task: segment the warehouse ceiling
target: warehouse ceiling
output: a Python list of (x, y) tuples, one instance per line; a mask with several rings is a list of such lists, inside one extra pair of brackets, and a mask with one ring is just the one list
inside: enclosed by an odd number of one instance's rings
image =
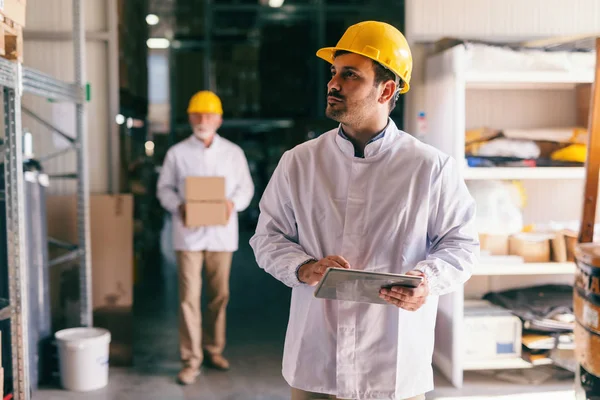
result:
[[(327, 10), (328, 19), (335, 18), (341, 20), (368, 10), (372, 19), (380, 15), (383, 20), (390, 16), (390, 9), (395, 13), (394, 17), (403, 20), (404, 1), (392, 0), (149, 0), (149, 12), (159, 16), (160, 23), (150, 28), (150, 37), (165, 37), (169, 39), (202, 40), (208, 24), (213, 40), (232, 38), (239, 39), (243, 37), (249, 40), (258, 37), (260, 28), (267, 24), (275, 24), (291, 25), (299, 21), (315, 20), (322, 10)], [(210, 16), (203, 12), (209, 4)]]

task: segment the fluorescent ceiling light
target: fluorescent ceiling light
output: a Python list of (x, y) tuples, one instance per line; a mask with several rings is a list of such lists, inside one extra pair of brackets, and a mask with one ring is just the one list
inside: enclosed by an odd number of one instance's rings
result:
[(153, 26), (158, 24), (160, 20), (160, 19), (157, 15), (153, 14), (149, 14), (146, 16), (146, 20), (147, 24)]
[(274, 8), (278, 8), (282, 6), (284, 2), (284, 0), (268, 0), (268, 4), (269, 6)]
[(164, 38), (151, 38), (147, 40), (147, 44), (148, 48), (153, 49), (165, 49), (169, 47), (170, 43), (168, 39)]

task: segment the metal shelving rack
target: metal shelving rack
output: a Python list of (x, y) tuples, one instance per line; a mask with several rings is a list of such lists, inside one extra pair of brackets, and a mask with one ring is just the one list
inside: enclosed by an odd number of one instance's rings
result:
[[(74, 103), (76, 108), (76, 136), (70, 139), (73, 151), (77, 154), (77, 169), (72, 176), (77, 179), (78, 221), (78, 245), (70, 246), (71, 252), (66, 256), (61, 257), (61, 262), (70, 259), (80, 259), (80, 322), (82, 326), (92, 326), (91, 299), (91, 278), (89, 212), (89, 190), (85, 109), (86, 96), (85, 81), (85, 42), (83, 20), (83, 0), (73, 0), (73, 36), (75, 67), (75, 83), (62, 82), (48, 75), (23, 66), (19, 63), (0, 58), (0, 84), (3, 88), (5, 123), (4, 154), (5, 170), (5, 189), (7, 228), (9, 299), (0, 299), (0, 319), (10, 317), (11, 321), (11, 339), (13, 370), (13, 391), (15, 400), (30, 400), (29, 371), (27, 367), (29, 350), (28, 337), (27, 260), (24, 209), (24, 184), (21, 114), (21, 97), (24, 92), (56, 101)], [(45, 160), (64, 154), (63, 150), (44, 157)], [(62, 134), (62, 132), (46, 122), (47, 127)]]

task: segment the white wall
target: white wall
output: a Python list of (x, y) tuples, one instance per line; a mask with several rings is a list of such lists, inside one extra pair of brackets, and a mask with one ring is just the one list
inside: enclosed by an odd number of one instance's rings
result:
[[(49, 32), (66, 32), (72, 30), (72, 0), (28, 0), (24, 47), (24, 64), (66, 81), (74, 81), (73, 44), (68, 40), (40, 40), (38, 33)], [(87, 81), (91, 84), (91, 100), (88, 104), (88, 159), (90, 175), (90, 191), (95, 192), (107, 192), (109, 183), (108, 169), (109, 159), (108, 137), (114, 118), (109, 121), (108, 82), (108, 47), (106, 41), (88, 40), (86, 48)], [(50, 103), (45, 99), (27, 95), (23, 98), (23, 105), (32, 110), (48, 121), (60, 127), (74, 136), (74, 106), (69, 104)], [(108, 32), (107, 4), (109, 0), (84, 0), (86, 32)], [(24, 114), (22, 127), (31, 130), (34, 135), (34, 152), (39, 156), (53, 152), (61, 142), (44, 127)], [(48, 173), (75, 172), (75, 154), (71, 153), (44, 164)], [(74, 190), (74, 182), (54, 180), (49, 191), (54, 194), (68, 193)]]
[(596, 33), (600, 32), (600, 1), (596, 0), (464, 0), (406, 0), (406, 32), (410, 39), (419, 42), (436, 40), (444, 36), (492, 40), (519, 40), (544, 37)]

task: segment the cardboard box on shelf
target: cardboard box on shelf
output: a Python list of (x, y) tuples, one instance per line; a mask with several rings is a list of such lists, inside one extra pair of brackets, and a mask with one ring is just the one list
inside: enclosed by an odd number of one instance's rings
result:
[[(109, 306), (131, 306), (133, 302), (133, 198), (130, 194), (114, 195), (92, 194), (90, 198), (90, 218), (93, 309)], [(49, 237), (75, 244), (77, 243), (76, 200), (75, 196), (48, 196), (47, 205)], [(54, 311), (60, 312), (60, 303), (67, 294), (60, 291), (68, 285), (61, 285), (61, 281), (65, 281), (69, 272), (77, 273), (77, 265), (71, 264), (54, 266), (51, 270), (51, 297)], [(51, 248), (51, 256), (57, 256), (56, 249)], [(78, 284), (74, 289), (78, 291)], [(78, 293), (73, 294), (76, 298)]]
[(521, 357), (521, 347), (522, 323), (520, 319), (513, 315), (509, 311), (483, 300), (466, 300), (464, 311), (464, 356), (466, 360), (473, 361)]
[(0, 13), (6, 18), (12, 21), (22, 27), (24, 27), (26, 22), (26, 0), (4, 0), (0, 2)]
[(479, 236), (480, 243), (480, 247), (482, 252), (489, 252), (489, 255), (498, 256), (509, 255), (509, 235), (499, 235), (480, 233)]
[(222, 177), (205, 177), (191, 176), (186, 178), (185, 191), (186, 213), (186, 226), (193, 227), (223, 225), (227, 225), (227, 202), (225, 194), (225, 179)]
[(547, 234), (525, 233), (517, 233), (519, 234), (512, 235), (509, 240), (509, 254), (523, 257), (525, 262), (538, 263), (550, 262), (550, 241), (553, 237)]
[(90, 220), (92, 256), (92, 275), (93, 305), (94, 309), (105, 307), (130, 307), (133, 303), (133, 197), (127, 193), (120, 195), (91, 195), (90, 200)]
[(567, 257), (568, 259), (566, 240), (565, 236), (563, 232), (556, 232), (551, 240), (551, 260), (554, 262), (558, 262), (562, 263), (567, 262)]
[(567, 261), (571, 262), (575, 262), (575, 249), (577, 245), (578, 241), (578, 233), (574, 231), (570, 230), (565, 230), (561, 232), (563, 233), (565, 239), (566, 251)]

